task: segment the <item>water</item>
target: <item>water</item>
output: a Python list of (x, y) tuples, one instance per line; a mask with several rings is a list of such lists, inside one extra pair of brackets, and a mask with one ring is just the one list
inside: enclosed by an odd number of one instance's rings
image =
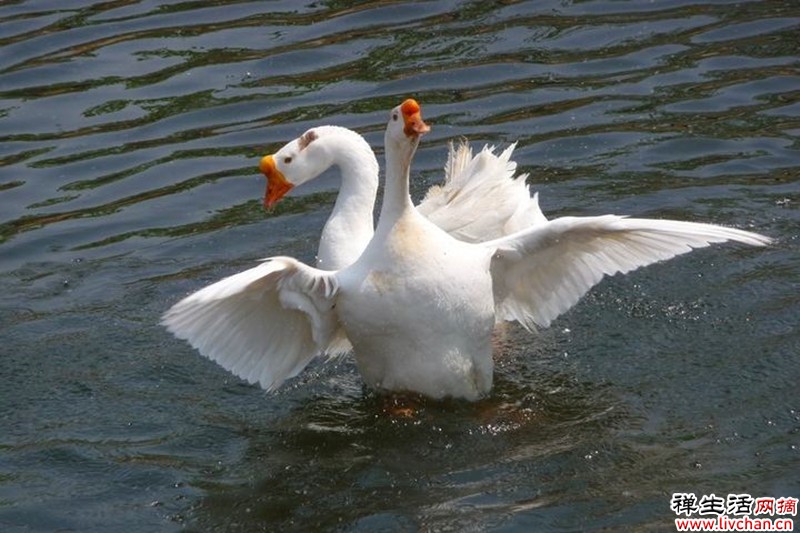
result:
[[(800, 101), (799, 6), (792, 1), (732, 2), (702, 0), (481, 2), (189, 2), (125, 1), (98, 3), (45, 0), (0, 4), (0, 521), (3, 531), (340, 530), (513, 531), (670, 529), (672, 492), (800, 496), (798, 229)], [(328, 123), (359, 129), (380, 152), (387, 110), (409, 96), (417, 97), (432, 128), (414, 162), (414, 196), (440, 179), (447, 140), (465, 136), (475, 144), (520, 142), (515, 153), (549, 216), (611, 213), (705, 221), (759, 231), (778, 239), (767, 251), (722, 245), (604, 282), (569, 313), (535, 336), (511, 327), (499, 351), (495, 390), (481, 403), (422, 403), (408, 419), (365, 390), (350, 359), (315, 366), (273, 395), (244, 384), (166, 333), (157, 323), (162, 312), (184, 295), (268, 255), (288, 254), (310, 262), (336, 192), (336, 174), (299, 189), (271, 214), (261, 208), (264, 183), (256, 168), (258, 159), (312, 126)]]

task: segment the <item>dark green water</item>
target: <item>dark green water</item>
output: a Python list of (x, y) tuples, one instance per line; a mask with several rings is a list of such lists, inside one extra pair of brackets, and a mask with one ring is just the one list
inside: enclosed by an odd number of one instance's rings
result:
[[(40, 0), (0, 2), (0, 528), (4, 531), (256, 531), (260, 530), (431, 531), (669, 530), (675, 517), (668, 506), (673, 492), (800, 496), (800, 214), (800, 38), (800, 6), (795, 2), (636, 1), (225, 2)], [(387, 110), (409, 96), (418, 98), (434, 131), (424, 139), (412, 175), (417, 198), (441, 176), (447, 141), (464, 135), (475, 144), (520, 142), (515, 156), (549, 216), (615, 213), (711, 222), (757, 231), (778, 239), (767, 251), (722, 245), (604, 282), (569, 313), (535, 336), (512, 327), (500, 351), (494, 393), (483, 402), (421, 405), (413, 419), (390, 416), (381, 400), (364, 391), (352, 360), (317, 365), (273, 395), (245, 385), (164, 332), (157, 319), (178, 298), (267, 255), (287, 254), (312, 262), (318, 236), (335, 198), (336, 175), (299, 189), (273, 213), (263, 212), (258, 159), (312, 126), (329, 123), (359, 129), (380, 152)]]

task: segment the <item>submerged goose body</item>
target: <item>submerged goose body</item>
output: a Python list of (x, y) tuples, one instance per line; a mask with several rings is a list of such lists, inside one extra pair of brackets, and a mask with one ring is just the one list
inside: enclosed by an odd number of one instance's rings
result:
[(433, 398), (452, 397), (474, 400), (490, 392), (493, 367), (490, 339), (496, 317), (520, 322), (526, 327), (545, 326), (572, 306), (605, 275), (624, 272), (718, 242), (731, 240), (763, 247), (771, 240), (755, 233), (699, 223), (625, 218), (612, 215), (592, 217), (560, 217), (484, 243), (466, 243), (454, 238), (423, 216), (413, 205), (408, 194), (409, 167), (421, 134), (427, 131), (416, 102), (410, 100), (392, 110), (385, 137), (387, 167), (386, 188), (376, 233), (353, 264), (336, 271), (322, 271), (286, 257), (272, 258), (251, 269), (222, 280), (191, 295), (174, 305), (162, 319), (169, 330), (238, 376), (271, 390), (301, 371), (316, 354), (339, 352), (343, 336), (351, 340), (358, 368), (367, 384), (377, 390), (417, 392)]
[[(377, 159), (365, 139), (355, 131), (336, 126), (319, 126), (306, 131), (302, 136), (286, 144), (275, 153), (261, 159), (260, 168), (267, 178), (266, 206), (272, 206), (294, 187), (315, 179), (330, 167), (338, 167), (341, 177), (339, 194), (321, 235), (316, 267), (327, 270), (338, 270), (352, 264), (361, 254), (373, 236), (373, 209), (377, 194), (379, 169)], [(457, 147), (450, 145), (443, 184), (431, 187), (417, 208), (418, 212), (455, 238), (468, 242), (479, 242), (493, 239), (547, 221), (538, 205), (538, 195), (531, 196), (526, 182), (527, 174), (516, 175), (516, 164), (511, 158), (515, 145), (509, 146), (497, 156), (494, 147), (486, 146), (475, 157), (467, 143), (463, 142)], [(491, 204), (491, 209), (481, 208)]]

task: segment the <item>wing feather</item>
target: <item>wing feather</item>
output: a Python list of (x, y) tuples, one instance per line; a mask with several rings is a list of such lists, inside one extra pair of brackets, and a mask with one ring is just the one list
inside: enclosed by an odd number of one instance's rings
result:
[(177, 337), (186, 340), (203, 355), (250, 383), (258, 383), (267, 390), (275, 389), (285, 380), (298, 374), (316, 355), (324, 352), (336, 335), (339, 325), (333, 309), (338, 286), (334, 273), (317, 270), (288, 257), (276, 257), (267, 260), (255, 267), (224, 279), (194, 293), (175, 304), (162, 318), (162, 324)]
[(756, 246), (763, 246), (772, 242), (768, 237), (741, 230), (706, 224), (679, 221), (626, 218), (612, 215), (594, 217), (563, 217), (485, 244), (495, 249), (491, 267), (494, 284), (496, 313), (500, 319), (518, 321), (531, 330), (536, 326), (547, 327), (555, 318), (575, 305), (582, 296), (605, 276), (617, 273), (626, 273), (645, 265), (664, 260), (719, 242), (734, 241)]
[(532, 196), (526, 183), (527, 174), (516, 175), (517, 163), (511, 160), (515, 144), (511, 145), (497, 156), (494, 146), (485, 146), (474, 158), (468, 143), (464, 141), (456, 149), (451, 143), (445, 171), (444, 185), (431, 187), (425, 198), (417, 207), (418, 211), (455, 238), (468, 242), (480, 242), (501, 237), (546, 220), (539, 207), (537, 195)]

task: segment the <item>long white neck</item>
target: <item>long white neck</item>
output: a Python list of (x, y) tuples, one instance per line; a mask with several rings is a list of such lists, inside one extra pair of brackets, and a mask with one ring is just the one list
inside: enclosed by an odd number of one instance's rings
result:
[(339, 193), (331, 214), (322, 231), (317, 257), (317, 267), (326, 270), (338, 270), (350, 265), (359, 257), (373, 236), (374, 230), (373, 214), (378, 185), (379, 166), (374, 154), (366, 141), (359, 134), (343, 128), (336, 128), (336, 134), (325, 140), (331, 143), (329, 149), (333, 157), (333, 165), (338, 166), (341, 174), (341, 184)]
[(409, 191), (409, 183), (410, 163), (416, 147), (406, 147), (399, 149), (386, 141), (385, 147), (386, 173), (383, 200), (376, 232), (380, 234), (388, 231), (404, 215), (414, 210)]

